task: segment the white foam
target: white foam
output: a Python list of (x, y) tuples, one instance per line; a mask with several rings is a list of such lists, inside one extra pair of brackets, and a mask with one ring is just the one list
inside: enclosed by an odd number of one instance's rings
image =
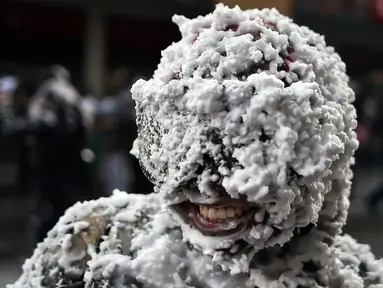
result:
[[(47, 267), (51, 276), (58, 277), (58, 264), (70, 272), (74, 261), (83, 261), (89, 255), (88, 268), (82, 266), (85, 284), (91, 287), (97, 280), (100, 287), (121, 286), (131, 277), (143, 283), (142, 287), (276, 288), (291, 287), (356, 287), (382, 288), (383, 262), (375, 259), (367, 246), (358, 244), (350, 236), (340, 236), (347, 214), (352, 173), (350, 169), (357, 144), (355, 132), (356, 116), (352, 103), (354, 96), (349, 86), (344, 64), (333, 48), (327, 46), (322, 36), (304, 27), (300, 27), (274, 9), (240, 11), (219, 4), (213, 13), (193, 19), (177, 16), (172, 19), (179, 25), (183, 38), (163, 51), (161, 61), (151, 80), (138, 80), (131, 90), (136, 103), (139, 134), (134, 151), (157, 186), (155, 191), (160, 193), (146, 196), (126, 194), (118, 191), (111, 197), (76, 205), (69, 209), (23, 267), (24, 273), (11, 288), (40, 287)], [(231, 237), (208, 237), (193, 228), (166, 206), (192, 197), (177, 188), (190, 180), (195, 180), (202, 198), (211, 197), (213, 192), (208, 182), (222, 178), (222, 184), (232, 198), (242, 195), (262, 206), (269, 220)], [(104, 239), (97, 254), (92, 237), (86, 247), (74, 254), (69, 243), (69, 229), (81, 233), (91, 228), (95, 235)], [(246, 251), (233, 242), (242, 239), (252, 248)], [(112, 224), (109, 235), (100, 236), (99, 230)], [(225, 248), (237, 254), (231, 255), (220, 250)], [(205, 160), (208, 154), (213, 163)], [(364, 265), (368, 273), (361, 271)], [(197, 173), (201, 164), (203, 169)]]
[[(271, 243), (283, 243), (289, 240), (295, 228), (321, 221), (321, 214), (331, 213), (340, 215), (336, 221), (342, 226), (345, 221), (344, 212), (337, 213), (344, 196), (350, 188), (350, 166), (357, 141), (354, 131), (356, 114), (352, 104), (353, 92), (349, 86), (344, 64), (332, 48), (327, 46), (322, 36), (304, 27), (300, 27), (274, 9), (241, 11), (238, 7), (232, 9), (219, 4), (212, 14), (192, 19), (174, 15), (173, 21), (178, 24), (183, 38), (163, 51), (161, 61), (151, 80), (138, 80), (131, 90), (136, 103), (139, 130), (138, 147), (138, 157), (168, 203), (174, 203), (180, 199), (178, 188), (191, 179), (195, 180), (200, 193), (212, 196), (207, 186), (212, 179), (221, 178), (222, 184), (229, 195), (235, 198), (242, 194), (250, 201), (263, 205), (270, 216), (269, 232), (277, 226), (281, 233), (251, 233), (261, 238), (255, 241), (256, 251), (261, 250)], [(211, 249), (208, 237), (194, 237), (196, 232), (184, 229), (187, 239), (204, 251)], [(332, 195), (334, 204), (326, 200), (326, 195)], [(259, 139), (265, 133), (269, 140), (264, 142)], [(207, 154), (216, 167), (205, 161)], [(211, 141), (213, 130), (216, 134)]]

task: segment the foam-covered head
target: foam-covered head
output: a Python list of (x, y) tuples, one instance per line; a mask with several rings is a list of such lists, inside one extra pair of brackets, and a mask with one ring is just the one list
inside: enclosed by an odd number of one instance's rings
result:
[(326, 230), (331, 234), (339, 233), (346, 216), (351, 175), (350, 168), (357, 142), (354, 130), (356, 126), (356, 113), (351, 103), (354, 97), (345, 72), (345, 65), (331, 47), (326, 46), (324, 38), (305, 27), (300, 27), (274, 9), (240, 11), (239, 7), (232, 9), (218, 4), (213, 14), (191, 20), (181, 16), (174, 16), (173, 20), (181, 28), (182, 40), (163, 50), (161, 62), (150, 81), (140, 80), (131, 88), (136, 105), (139, 134), (137, 141), (139, 159), (148, 176), (155, 184), (182, 227), (186, 239), (207, 253), (218, 257), (224, 249), (231, 248), (230, 253), (235, 254), (234, 243), (244, 243), (255, 252), (270, 246), (286, 243), (298, 228), (314, 223), (332, 226)]

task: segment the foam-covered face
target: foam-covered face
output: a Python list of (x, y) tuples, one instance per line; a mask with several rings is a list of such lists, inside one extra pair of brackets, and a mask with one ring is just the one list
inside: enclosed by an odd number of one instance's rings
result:
[(140, 161), (149, 178), (155, 183), (164, 200), (182, 227), (185, 239), (220, 262), (248, 263), (250, 254), (277, 244), (282, 245), (292, 237), (294, 230), (317, 222), (321, 215), (338, 215), (336, 230), (341, 226), (347, 205), (347, 195), (350, 185), (350, 165), (357, 143), (354, 131), (356, 125), (354, 108), (350, 103), (353, 99), (353, 91), (349, 88), (344, 64), (331, 47), (327, 47), (322, 37), (306, 28), (297, 26), (275, 10), (255, 10), (243, 11), (218, 5), (213, 14), (191, 20), (178, 16), (174, 17), (183, 35), (183, 39), (165, 50), (157, 71), (149, 81), (139, 80), (131, 89), (136, 103), (139, 136), (136, 142)]

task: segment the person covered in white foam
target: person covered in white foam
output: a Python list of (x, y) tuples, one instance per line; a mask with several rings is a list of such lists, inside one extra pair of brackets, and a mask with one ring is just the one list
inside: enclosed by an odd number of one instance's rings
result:
[(173, 18), (180, 28), (183, 38), (163, 51), (161, 61), (151, 80), (138, 80), (131, 90), (136, 103), (138, 136), (133, 149), (149, 179), (155, 184), (155, 193), (148, 195), (134, 195), (117, 191), (110, 197), (76, 205), (68, 210), (23, 266), (23, 273), (16, 283), (7, 287), (177, 287), (232, 288), (242, 287), (263, 288), (361, 287), (383, 288), (383, 261), (375, 258), (367, 245), (358, 244), (351, 236), (342, 234), (342, 227), (346, 222), (352, 174), (350, 168), (358, 144), (354, 130), (357, 123), (353, 104), (354, 94), (348, 83), (345, 65), (332, 47), (327, 46), (322, 36), (305, 27), (300, 27), (274, 9), (246, 10), (218, 5), (213, 13), (193, 19), (177, 16)]

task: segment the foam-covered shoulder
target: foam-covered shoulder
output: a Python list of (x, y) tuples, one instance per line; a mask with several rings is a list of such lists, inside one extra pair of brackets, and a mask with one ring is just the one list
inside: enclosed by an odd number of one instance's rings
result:
[(26, 260), (23, 266), (23, 272), (19, 279), (12, 285), (8, 285), (8, 288), (35, 287), (65, 287), (82, 283), (84, 274), (87, 269), (87, 262), (101, 253), (107, 254), (124, 248), (117, 244), (122, 241), (118, 241), (117, 228), (122, 227), (132, 230), (139, 226), (142, 219), (152, 211), (157, 211), (160, 207), (157, 195), (128, 194), (123, 192), (115, 191), (111, 197), (99, 199), (77, 204), (68, 209), (42, 243), (39, 243), (33, 253), (32, 257)]
[(337, 236), (334, 244), (337, 249), (338, 254), (339, 258), (347, 270), (351, 271), (359, 275), (359, 277), (363, 279), (364, 287), (383, 288), (383, 259), (377, 259), (371, 251), (370, 246), (368, 245), (357, 243), (357, 241), (349, 235), (345, 235)]

